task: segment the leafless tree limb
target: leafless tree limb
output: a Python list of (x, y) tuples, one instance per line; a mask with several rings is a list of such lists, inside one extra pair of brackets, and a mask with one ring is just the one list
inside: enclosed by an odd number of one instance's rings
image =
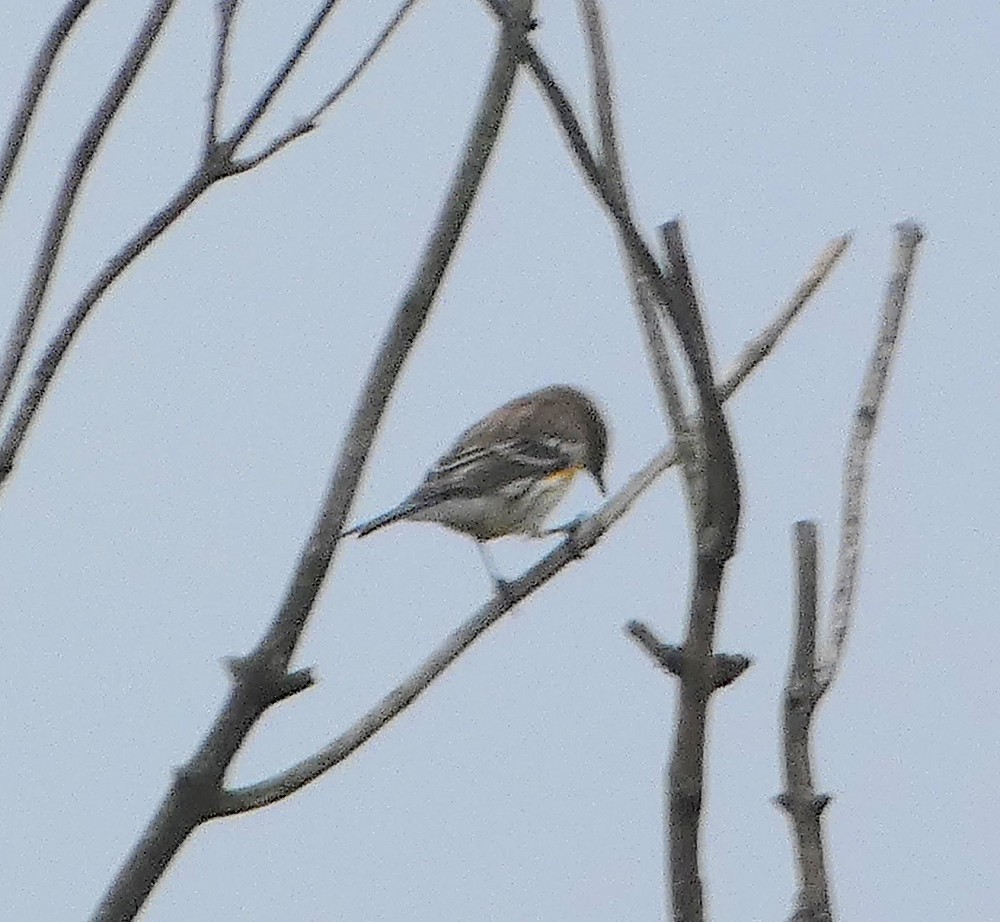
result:
[(310, 113), (272, 141), (261, 151), (253, 156), (236, 160), (233, 165), (234, 172), (241, 172), (252, 169), (271, 157), (299, 138), (313, 130), (322, 116), (347, 93), (381, 51), (419, 0), (404, 0), (376, 38), (349, 73)]
[(153, 5), (119, 69), (87, 125), (70, 159), (70, 163), (57, 194), (42, 241), (26, 294), (13, 325), (0, 368), (0, 410), (5, 405), (12, 390), (26, 349), (40, 314), (73, 207), (84, 179), (105, 136), (157, 39), (176, 0), (158, 0)]
[(831, 637), (825, 650), (819, 641), (818, 608), (819, 581), (816, 524), (802, 521), (796, 524), (798, 595), (795, 644), (785, 692), (783, 736), (785, 791), (775, 799), (788, 816), (794, 834), (799, 890), (793, 922), (828, 922), (832, 919), (822, 831), (822, 815), (831, 798), (814, 790), (811, 749), (813, 718), (817, 707), (836, 676), (843, 657), (844, 644), (849, 629), (860, 554), (862, 517), (868, 468), (868, 457), (887, 383), (889, 370), (898, 339), (917, 248), (924, 234), (915, 223), (898, 224), (894, 266), (883, 307), (879, 333), (863, 382), (845, 462), (840, 544), (835, 581), (831, 599)]
[(795, 919), (801, 922), (831, 922), (831, 914), (822, 836), (821, 816), (830, 798), (816, 793), (812, 779), (811, 738), (811, 721), (822, 692), (817, 681), (816, 662), (818, 562), (816, 524), (804, 520), (796, 524), (797, 579), (798, 589), (795, 645), (784, 697), (783, 722), (785, 792), (775, 799), (788, 816), (794, 834), (800, 887)]
[[(694, 527), (695, 577), (684, 647), (656, 644), (657, 662), (681, 679), (676, 735), (668, 775), (669, 864), (673, 913), (678, 922), (700, 922), (704, 917), (698, 846), (704, 772), (705, 727), (708, 701), (723, 673), (712, 648), (725, 566), (736, 546), (740, 507), (739, 477), (729, 429), (716, 388), (708, 344), (678, 221), (669, 222), (661, 228), (667, 270), (663, 274), (639, 233), (631, 211), (616, 141), (608, 55), (597, 0), (579, 0), (589, 41), (604, 170), (593, 171), (569, 138), (582, 169), (615, 222), (619, 243), (625, 254), (644, 333), (675, 436), (684, 453), (688, 506)], [(690, 434), (662, 330), (656, 322), (657, 315), (669, 320), (681, 341), (697, 393), (701, 426)], [(547, 80), (548, 96), (564, 127), (568, 119)], [(726, 669), (730, 682), (743, 669)]]
[[(217, 181), (250, 170), (288, 144), (293, 137), (243, 162), (232, 159), (239, 131), (229, 138), (207, 142), (201, 162), (168, 203), (149, 219), (107, 262), (74, 305), (56, 335), (49, 341), (36, 363), (5, 431), (0, 435), (0, 491), (8, 479), (37, 412), (75, 338), (105, 292), (139, 256)], [(41, 294), (29, 295), (11, 333), (0, 383), (2, 396), (10, 396), (16, 374), (36, 320), (55, 259), (55, 252), (43, 248), (35, 281), (46, 280), (37, 286)], [(217, 42), (205, 135), (210, 139), (217, 131), (219, 98), (224, 86), (226, 50), (238, 0), (220, 0), (220, 31)], [(316, 15), (278, 75), (248, 113), (247, 119), (260, 116), (301, 57), (334, 4), (328, 1)], [(404, 4), (360, 62), (334, 92), (326, 98), (324, 112), (352, 86), (408, 12), (415, 0)], [(144, 45), (142, 32), (131, 45), (130, 56), (135, 56)], [(58, 223), (64, 232), (69, 207), (61, 218), (54, 214), (50, 227)], [(67, 196), (61, 195), (59, 202), (68, 203)], [(42, 263), (49, 258), (47, 269)]]
[[(621, 253), (630, 282), (645, 346), (664, 411), (683, 455), (693, 461), (687, 411), (682, 398), (665, 327), (661, 319), (653, 288), (629, 249), (622, 245)], [(609, 195), (614, 196), (623, 212), (631, 214), (631, 207), (622, 160), (617, 141), (610, 63), (601, 11), (596, 0), (577, 0), (589, 46), (595, 111), (597, 118), (603, 180)], [(696, 471), (693, 463), (684, 463), (682, 467), (690, 505), (694, 503), (697, 487)]]
[(214, 181), (205, 169), (199, 168), (183, 185), (170, 202), (152, 217), (143, 228), (112, 257), (83, 293), (57, 333), (47, 345), (33, 370), (11, 420), (0, 441), (0, 489), (13, 470), (17, 457), (37, 412), (63, 360), (67, 354), (78, 332), (103, 294), (130, 265), (143, 252), (187, 210)]
[(15, 168), (32, 120), (58, 54), (79, 20), (93, 0), (70, 0), (51, 27), (29, 70), (26, 88), (21, 95), (21, 103), (12, 119), (4, 144), (3, 156), (0, 160), (0, 204), (2, 202)]
[(833, 239), (822, 252), (805, 278), (775, 321), (756, 338), (747, 344), (741, 354), (736, 367), (719, 388), (720, 399), (726, 400), (742, 382), (743, 378), (738, 372), (744, 368), (748, 374), (759, 361), (758, 352), (765, 356), (773, 349), (776, 339), (826, 280), (851, 243), (851, 234), (846, 234)]
[(916, 253), (923, 236), (923, 230), (913, 221), (898, 224), (893, 270), (884, 302), (878, 336), (864, 379), (845, 461), (840, 538), (830, 610), (830, 643), (821, 653), (821, 684), (824, 690), (832, 683), (843, 657), (844, 646), (850, 626), (861, 548), (861, 534), (868, 473), (868, 457), (886, 388), (888, 375), (900, 332), (910, 279), (915, 265)]
[(231, 151), (238, 147), (265, 115), (274, 99), (285, 84), (309, 48), (321, 28), (339, 0), (324, 0), (292, 50), (288, 55), (268, 85), (248, 111), (243, 120), (228, 138)]
[(210, 151), (218, 143), (218, 127), (222, 93), (226, 83), (229, 46), (233, 22), (241, 0), (216, 0), (218, 22), (209, 96), (209, 114), (206, 122), (205, 143), (205, 150)]
[(245, 738), (270, 704), (308, 686), (311, 679), (307, 669), (289, 677), (288, 666), (326, 574), (380, 420), (403, 363), (427, 317), (468, 216), (494, 146), (518, 68), (518, 50), (529, 26), (531, 0), (518, 0), (517, 15), (504, 23), (489, 80), (460, 166), (443, 202), (442, 210), (415, 277), (398, 308), (385, 339), (379, 349), (344, 438), (340, 458), (331, 477), (315, 526), (303, 549), (285, 599), (260, 642), (249, 655), (231, 663), (232, 688), (228, 698), (194, 755), (178, 772), (157, 812), (125, 861), (93, 918), (105, 922), (133, 919), (177, 850), (200, 823), (217, 814), (225, 772)]
[[(588, 519), (581, 523), (566, 542), (560, 544), (519, 578), (506, 584), (504, 593), (489, 600), (449, 636), (411, 675), (385, 696), (359, 720), (320, 751), (275, 776), (252, 785), (224, 792), (218, 803), (218, 815), (242, 813), (279, 802), (345, 760), (409, 706), (467, 649), (507, 612), (597, 543), (628, 511), (665, 471), (679, 462), (679, 453), (673, 444), (658, 453)], [(827, 247), (808, 279), (770, 325), (751, 341), (719, 389), (726, 400), (769, 356), (809, 298), (831, 272), (847, 245), (846, 238), (839, 238)], [(713, 677), (723, 678), (727, 670), (735, 671), (734, 680), (741, 670), (738, 657), (730, 657), (731, 663), (721, 663), (721, 656), (719, 670)]]
[[(634, 620), (626, 623), (625, 630), (662, 670), (678, 678), (682, 678), (684, 673), (684, 649), (679, 646), (663, 642), (648, 625), (643, 622)], [(715, 653), (712, 658), (712, 685), (713, 691), (728, 686), (747, 670), (752, 663), (750, 658), (744, 655), (735, 655)]]

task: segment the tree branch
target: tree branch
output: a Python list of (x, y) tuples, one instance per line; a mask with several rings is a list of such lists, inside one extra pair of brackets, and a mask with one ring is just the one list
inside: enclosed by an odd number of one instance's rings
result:
[(15, 320), (5, 348), (0, 373), (0, 409), (4, 408), (13, 387), (30, 338), (37, 322), (79, 190), (105, 136), (157, 39), (176, 0), (157, 0), (150, 10), (142, 27), (133, 40), (122, 64), (80, 138), (58, 192), (39, 250), (26, 295)]
[(900, 332), (910, 280), (915, 265), (916, 253), (923, 236), (923, 230), (913, 221), (898, 224), (893, 270), (883, 306), (878, 336), (863, 381), (845, 461), (840, 539), (830, 611), (830, 640), (822, 652), (820, 666), (823, 692), (830, 686), (842, 661), (845, 642), (850, 628), (860, 555), (863, 518), (868, 472), (868, 457), (887, 385), (888, 375)]
[(214, 181), (204, 169), (199, 169), (184, 184), (171, 200), (147, 222), (145, 226), (110, 259), (84, 292), (57, 333), (48, 344), (32, 371), (16, 410), (0, 442), (0, 489), (5, 484), (15, 465), (17, 457), (37, 412), (61, 364), (80, 329), (103, 294), (131, 264), (142, 253), (188, 209)]
[[(80, 330), (105, 292), (139, 256), (215, 183), (229, 176), (249, 171), (285, 145), (281, 144), (247, 161), (234, 162), (231, 157), (236, 141), (230, 138), (206, 144), (201, 164), (167, 204), (111, 257), (74, 306), (56, 335), (49, 341), (35, 366), (9, 423), (0, 440), (0, 491), (11, 474), (26, 436), (63, 360)], [(217, 130), (217, 108), (225, 77), (225, 48), (238, 0), (220, 0), (220, 16), (230, 17), (221, 21), (214, 65), (206, 137)], [(13, 372), (0, 380), (7, 383), (5, 393), (9, 396), (15, 375), (38, 315), (41, 301), (29, 295), (26, 304), (38, 302), (16, 321), (8, 347), (9, 365)], [(328, 98), (327, 108), (349, 88), (402, 20), (409, 8), (405, 3), (361, 62)], [(296, 51), (290, 57), (292, 67), (299, 60), (334, 3), (328, 3), (300, 39)], [(253, 111), (268, 103), (261, 97)], [(68, 212), (59, 221), (65, 227)], [(45, 275), (50, 275), (53, 267), (49, 265)], [(54, 264), (55, 252), (49, 254)]]
[[(592, 547), (615, 525), (666, 470), (678, 463), (679, 455), (674, 444), (660, 451), (588, 519), (577, 526), (570, 539), (560, 544), (519, 578), (508, 583), (503, 594), (488, 601), (450, 635), (410, 676), (382, 698), (369, 712), (320, 751), (275, 776), (252, 785), (223, 792), (218, 804), (218, 816), (242, 813), (279, 802), (345, 760), (415, 701), (453, 662), (508, 611)], [(830, 258), (831, 244), (811, 273), (808, 294), (802, 295), (804, 285), (765, 330), (752, 340), (719, 390), (729, 398), (768, 357), (810, 297), (830, 273), (847, 242), (835, 248), (836, 255)]]
[(385, 46), (419, 0), (404, 0), (364, 54), (348, 74), (310, 113), (272, 141), (259, 153), (250, 157), (237, 160), (233, 163), (234, 172), (241, 172), (252, 169), (279, 152), (291, 143), (315, 129), (318, 121), (324, 115), (347, 93)]
[(92, 0), (70, 0), (51, 27), (28, 72), (27, 84), (21, 95), (21, 104), (12, 119), (4, 144), (3, 156), (0, 160), (0, 204), (2, 202), (15, 168), (29, 128), (59, 52), (79, 20), (90, 4)]
[(841, 536), (834, 590), (831, 596), (831, 637), (828, 649), (820, 652), (818, 640), (818, 573), (817, 528), (814, 522), (798, 522), (796, 528), (798, 595), (795, 644), (784, 696), (784, 720), (783, 735), (785, 791), (774, 799), (788, 816), (794, 836), (799, 886), (794, 922), (828, 922), (832, 919), (822, 831), (822, 815), (831, 797), (816, 792), (813, 779), (811, 745), (815, 710), (833, 682), (841, 663), (850, 620), (860, 554), (861, 526), (869, 453), (886, 387), (891, 359), (897, 343), (917, 248), (924, 234), (915, 223), (898, 224), (895, 265), (883, 307), (879, 335), (864, 378), (845, 465)]
[[(664, 412), (679, 447), (686, 458), (693, 461), (687, 412), (680, 391), (669, 344), (651, 282), (646, 276), (628, 248), (620, 245), (620, 251), (630, 283), (645, 347)], [(600, 7), (595, 0), (577, 0), (587, 37), (590, 55), (594, 102), (601, 152), (603, 183), (625, 213), (632, 214), (622, 160), (617, 141), (610, 63)], [(697, 475), (692, 463), (683, 463), (684, 481), (688, 493), (689, 507), (693, 507), (697, 489)]]
[(445, 197), (442, 210), (415, 277), (398, 308), (389, 331), (378, 352), (343, 441), (341, 455), (327, 489), (314, 529), (303, 549), (284, 602), (257, 646), (234, 670), (231, 693), (191, 760), (180, 770), (149, 826), (126, 860), (93, 918), (102, 922), (133, 919), (172, 858), (191, 832), (205, 819), (218, 814), (223, 777), (237, 751), (268, 706), (276, 699), (275, 688), (287, 688), (289, 663), (322, 584), (388, 398), (408, 354), (427, 317), (455, 249), (496, 142), (518, 67), (518, 48), (525, 36), (532, 0), (519, 0), (518, 9), (523, 15), (504, 25), (489, 80), (460, 166)]
[(241, 0), (216, 0), (218, 23), (209, 96), (209, 104), (204, 147), (206, 154), (214, 148), (218, 142), (218, 126), (220, 115), (221, 97), (226, 81), (228, 52), (233, 22)]
[(277, 94), (283, 87), (299, 62), (305, 54), (329, 15), (339, 0), (324, 0), (298, 41), (268, 85), (227, 140), (231, 150), (236, 149), (265, 115)]
[(796, 861), (800, 885), (795, 919), (801, 922), (830, 922), (831, 916), (821, 823), (822, 814), (829, 801), (829, 796), (816, 794), (813, 782), (811, 764), (811, 721), (821, 694), (816, 672), (817, 596), (818, 574), (817, 533), (815, 522), (803, 521), (796, 524), (796, 538), (798, 595), (795, 645), (784, 696), (783, 735), (785, 791), (775, 799), (788, 816), (796, 842)]

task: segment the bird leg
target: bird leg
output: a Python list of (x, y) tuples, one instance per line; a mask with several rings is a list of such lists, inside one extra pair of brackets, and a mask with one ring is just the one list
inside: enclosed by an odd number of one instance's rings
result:
[(582, 552), (579, 547), (576, 540), (576, 535), (579, 528), (590, 518), (586, 514), (582, 513), (571, 520), (560, 525), (552, 527), (539, 532), (540, 536), (564, 535), (567, 544), (569, 545), (575, 557), (582, 557)]
[(505, 596), (509, 594), (509, 582), (502, 577), (496, 567), (493, 558), (486, 546), (485, 542), (477, 540), (476, 545), (484, 565), (490, 577), (494, 584), (495, 591), (499, 594)]

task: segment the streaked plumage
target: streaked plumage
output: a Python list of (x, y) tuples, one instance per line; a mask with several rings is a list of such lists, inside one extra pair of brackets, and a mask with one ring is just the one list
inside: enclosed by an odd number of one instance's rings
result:
[(433, 521), (483, 541), (511, 534), (538, 535), (545, 518), (569, 488), (575, 474), (582, 470), (591, 474), (603, 492), (603, 472), (607, 451), (607, 428), (593, 400), (574, 388), (554, 385), (508, 402), (466, 430), (427, 473), (421, 484), (397, 507), (344, 533), (362, 536), (399, 520)]

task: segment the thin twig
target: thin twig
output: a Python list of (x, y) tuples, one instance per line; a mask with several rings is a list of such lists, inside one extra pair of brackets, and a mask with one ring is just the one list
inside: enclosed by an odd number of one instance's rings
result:
[(795, 838), (799, 888), (795, 919), (805, 922), (830, 922), (831, 916), (821, 823), (823, 812), (830, 798), (816, 793), (812, 776), (811, 723), (821, 691), (817, 681), (816, 662), (818, 562), (816, 526), (814, 522), (803, 521), (796, 524), (797, 586), (796, 640), (784, 696), (783, 719), (783, 736), (785, 791), (775, 799), (788, 816)]
[(51, 27), (28, 72), (27, 84), (21, 95), (21, 103), (13, 117), (4, 144), (4, 152), (0, 164), (0, 203), (2, 203), (30, 125), (58, 54), (82, 15), (93, 0), (70, 0)]
[[(753, 369), (757, 361), (756, 357), (759, 352), (766, 355), (773, 347), (775, 337), (780, 335), (787, 324), (802, 308), (827, 279), (835, 266), (850, 245), (852, 237), (849, 233), (832, 240), (819, 256), (810, 271), (786, 305), (782, 313), (771, 326), (764, 330), (760, 336), (750, 341), (744, 348), (737, 363), (737, 368)], [(732, 373), (719, 388), (720, 399), (725, 401), (743, 380)]]
[(56, 374), (78, 333), (103, 294), (139, 256), (189, 208), (212, 183), (212, 177), (203, 170), (199, 170), (188, 179), (169, 202), (146, 223), (108, 262), (83, 293), (57, 333), (47, 345), (33, 370), (11, 420), (0, 442), (0, 490), (13, 470), (18, 455), (38, 410)]
[[(688, 414), (682, 399), (665, 327), (660, 318), (652, 285), (627, 247), (621, 246), (620, 250), (630, 283), (645, 347), (664, 412), (679, 446), (683, 449), (689, 446)], [(594, 108), (597, 118), (603, 177), (603, 181), (610, 194), (616, 198), (622, 211), (631, 214), (631, 207), (621, 154), (617, 141), (610, 63), (601, 11), (596, 0), (577, 0), (588, 41), (593, 88)], [(690, 505), (696, 492), (696, 477), (694, 466), (688, 463), (683, 466)]]
[(209, 97), (208, 117), (206, 123), (205, 150), (210, 151), (218, 143), (218, 128), (222, 93), (226, 83), (227, 73), (228, 52), (234, 18), (241, 0), (216, 0), (218, 20)]
[[(248, 161), (235, 162), (230, 159), (233, 139), (226, 139), (206, 147), (202, 164), (168, 202), (113, 255), (83, 293), (56, 334), (47, 345), (35, 366), (8, 426), (0, 438), (0, 491), (10, 475), (27, 434), (61, 364), (78, 333), (103, 295), (125, 270), (209, 188), (220, 179), (250, 170), (276, 151), (266, 151)], [(411, 0), (397, 14), (359, 64), (328, 99), (330, 105), (349, 88), (364, 69), (364, 63), (374, 57), (416, 0)], [(322, 23), (319, 13), (299, 40), (297, 61)], [(324, 6), (323, 16), (330, 12), (333, 3)], [(235, 7), (234, 0), (221, 0)], [(217, 69), (213, 80), (220, 79)], [(217, 104), (212, 101), (210, 112)]]
[[(224, 792), (218, 808), (222, 815), (245, 812), (278, 802), (343, 761), (400, 714), (473, 643), (521, 600), (539, 588), (601, 539), (632, 507), (666, 470), (678, 463), (679, 455), (674, 444), (659, 452), (589, 518), (580, 524), (570, 540), (559, 545), (519, 578), (507, 584), (504, 595), (487, 602), (445, 640), (406, 680), (385, 696), (364, 716), (319, 752), (271, 778), (249, 786)], [(720, 393), (730, 397), (768, 357), (799, 313), (805, 302), (796, 296), (797, 306), (795, 310), (784, 307), (772, 323), (750, 342), (763, 344), (761, 348), (744, 350), (740, 360), (720, 386)], [(833, 270), (834, 260), (825, 262), (824, 277)], [(819, 289), (818, 283), (810, 289), (810, 295)]]
[[(518, 68), (518, 50), (529, 26), (531, 0), (518, 0), (522, 16), (504, 25), (489, 80), (460, 166), (444, 199), (440, 214), (412, 284), (402, 300), (375, 359), (346, 432), (341, 451), (312, 532), (301, 553), (284, 602), (254, 650), (230, 669), (234, 681), (228, 698), (190, 761), (177, 772), (174, 780), (152, 820), (123, 864), (93, 919), (103, 922), (133, 919), (178, 849), (198, 825), (218, 813), (224, 775), (249, 733), (271, 703), (290, 692), (288, 666), (324, 580), (366, 460), (391, 391), (428, 314), (457, 244), (496, 142)], [(310, 678), (307, 672), (293, 687), (306, 687)]]
[(307, 51), (329, 15), (339, 0), (325, 0), (303, 32), (295, 46), (286, 58), (271, 81), (248, 111), (243, 120), (226, 140), (232, 151), (236, 149), (265, 115), (274, 99)]
[(94, 112), (74, 151), (58, 192), (39, 249), (26, 294), (16, 317), (5, 348), (0, 374), (0, 410), (4, 407), (13, 388), (22, 360), (40, 314), (73, 208), (83, 181), (105, 136), (150, 52), (176, 0), (157, 0), (130, 46), (127, 54), (101, 102)]
[(906, 222), (898, 225), (893, 269), (883, 307), (877, 340), (864, 377), (845, 460), (840, 538), (830, 610), (830, 639), (822, 651), (820, 664), (821, 684), (824, 690), (830, 686), (842, 661), (845, 642), (850, 628), (861, 549), (861, 537), (868, 472), (868, 457), (886, 388), (891, 362), (895, 352), (907, 299), (908, 288), (923, 231), (915, 222)]
[(261, 151), (253, 156), (236, 160), (233, 165), (234, 172), (240, 172), (252, 169), (271, 157), (299, 138), (315, 129), (318, 122), (351, 88), (381, 51), (419, 0), (405, 0), (349, 73), (308, 115), (301, 119), (284, 133), (273, 140)]

